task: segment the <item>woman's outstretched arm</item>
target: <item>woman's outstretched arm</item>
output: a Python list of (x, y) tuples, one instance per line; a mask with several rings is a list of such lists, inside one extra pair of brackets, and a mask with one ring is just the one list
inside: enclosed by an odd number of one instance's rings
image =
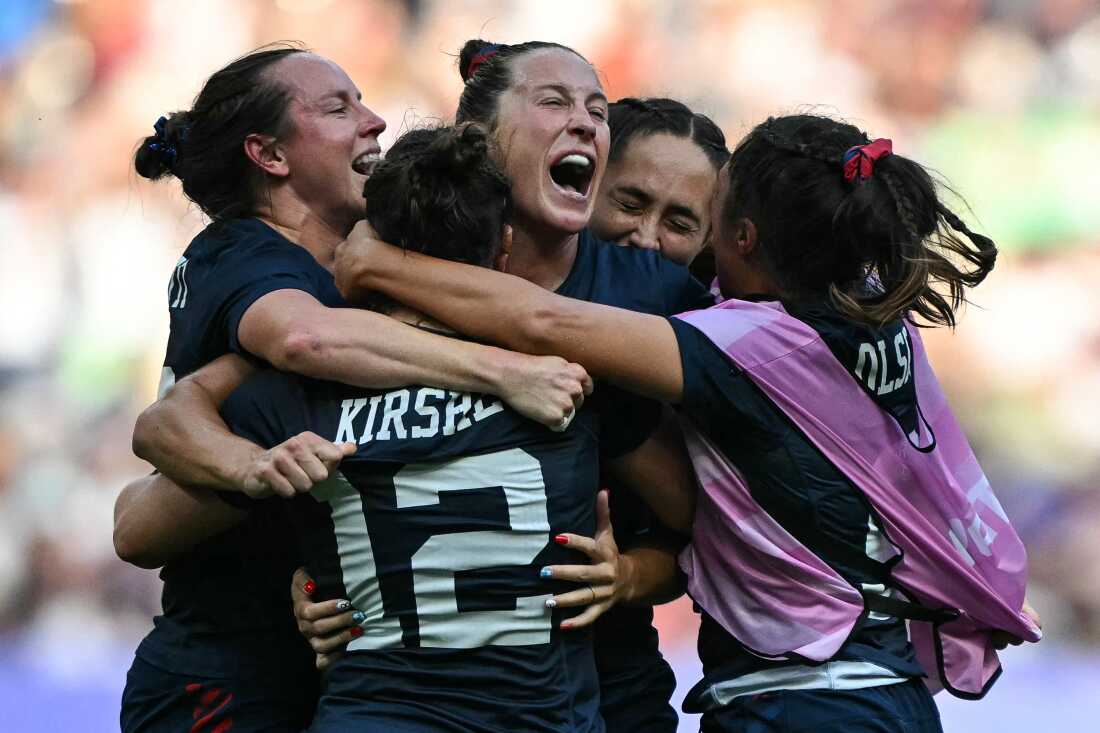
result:
[(530, 354), (553, 354), (583, 365), (593, 376), (609, 380), (630, 390), (668, 402), (680, 402), (683, 389), (682, 367), (675, 333), (664, 318), (598, 305), (556, 295), (519, 278), (483, 268), (445, 261), (398, 249), (379, 240), (366, 222), (361, 222), (336, 252), (336, 279), (343, 296), (353, 302), (369, 291), (380, 291), (471, 336)]

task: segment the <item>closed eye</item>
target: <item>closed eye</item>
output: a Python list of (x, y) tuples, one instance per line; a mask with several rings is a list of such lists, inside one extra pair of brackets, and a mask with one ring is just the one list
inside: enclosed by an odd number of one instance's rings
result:
[(642, 206), (632, 202), (616, 199), (615, 201), (620, 208), (627, 212), (636, 213), (642, 211)]

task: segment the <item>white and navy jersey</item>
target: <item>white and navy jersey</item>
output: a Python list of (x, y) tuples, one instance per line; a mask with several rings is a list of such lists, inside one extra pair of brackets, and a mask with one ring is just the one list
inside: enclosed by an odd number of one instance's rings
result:
[[(287, 589), (297, 558), (293, 546), (277, 545), (270, 538), (285, 536), (288, 524), (277, 502), (260, 503), (245, 521), (233, 529), (203, 542), (163, 567), (163, 614), (155, 619), (155, 628), (140, 645), (137, 656), (160, 668), (174, 673), (221, 677), (244, 674), (261, 679), (266, 675), (314, 675), (310, 652), (292, 622)], [(167, 294), (170, 318), (170, 333), (164, 365), (164, 387), (229, 352), (249, 357), (237, 339), (239, 321), (250, 306), (262, 296), (280, 289), (303, 290), (330, 307), (342, 304), (332, 278), (308, 252), (254, 218), (211, 223), (191, 242), (171, 275)]]
[(348, 598), (365, 616), (346, 656), (329, 673), (314, 729), (406, 730), (396, 722), (411, 716), (421, 725), (407, 730), (534, 731), (602, 731), (598, 713), (598, 683), (588, 633), (559, 631), (558, 624), (571, 613), (546, 608), (548, 598), (572, 585), (539, 578), (544, 565), (585, 563), (587, 558), (552, 541), (565, 531), (591, 537), (595, 527), (594, 506), (599, 466), (599, 421), (594, 408), (583, 407), (569, 430), (557, 434), (518, 415), (496, 398), (421, 387), (374, 391), (267, 371), (252, 378), (227, 400), (222, 412), (234, 432), (269, 447), (307, 429), (333, 442), (355, 442), (359, 449), (330, 478), (287, 504), (308, 568), (318, 585), (315, 599)]

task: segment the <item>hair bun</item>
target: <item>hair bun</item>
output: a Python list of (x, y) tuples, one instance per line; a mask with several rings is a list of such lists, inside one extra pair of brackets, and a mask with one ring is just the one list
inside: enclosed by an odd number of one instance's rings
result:
[(425, 152), (416, 162), (416, 166), (425, 171), (433, 171), (457, 178), (461, 178), (485, 163), (489, 157), (489, 134), (483, 125), (472, 123), (446, 130), (435, 136)]
[(468, 82), (482, 63), (505, 46), (480, 39), (473, 39), (467, 41), (462, 48), (459, 55), (459, 72), (463, 82)]
[(154, 125), (154, 134), (143, 139), (135, 158), (135, 167), (138, 173), (148, 179), (155, 180), (173, 172), (174, 167), (181, 154), (191, 116), (189, 112), (176, 112), (159, 118)]

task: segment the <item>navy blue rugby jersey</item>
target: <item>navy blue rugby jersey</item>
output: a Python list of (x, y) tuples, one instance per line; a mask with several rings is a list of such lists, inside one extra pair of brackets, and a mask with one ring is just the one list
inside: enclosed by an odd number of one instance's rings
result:
[[(154, 619), (155, 627), (138, 648), (137, 656), (169, 672), (228, 678), (239, 674), (288, 674), (296, 670), (312, 675), (312, 657), (292, 622), (288, 591), (297, 556), (291, 545), (273, 543), (272, 538), (285, 536), (288, 524), (280, 506), (275, 501), (261, 502), (239, 526), (202, 543), (161, 569), (163, 614)], [(303, 248), (291, 242), (255, 218), (212, 223), (193, 240), (177, 263), (169, 284), (168, 296), (171, 327), (164, 367), (165, 385), (194, 371), (218, 357), (231, 352), (247, 355), (236, 338), (241, 316), (259, 297), (279, 289), (299, 289), (312, 295), (328, 307), (343, 304), (330, 274)]]
[[(855, 552), (880, 560), (888, 559), (887, 546), (865, 497), (785, 416), (702, 332), (684, 321), (669, 319), (679, 343), (684, 376), (683, 409), (744, 474), (755, 500), (794, 536), (857, 588), (886, 593), (878, 579), (845, 559)], [(871, 614), (840, 649), (835, 660), (866, 662), (905, 678), (924, 675), (916, 661), (903, 620)], [(697, 647), (706, 679), (692, 692), (701, 693), (710, 685), (749, 674), (800, 664), (796, 661), (765, 661), (745, 648), (703, 611)], [(841, 316), (821, 318), (832, 309), (823, 306), (800, 311), (798, 316), (819, 330), (830, 329), (835, 336), (845, 323)], [(694, 704), (690, 693), (684, 709)]]
[[(672, 671), (660, 655), (651, 606), (616, 606), (595, 623), (595, 647), (603, 700), (603, 714), (610, 732), (641, 730), (638, 720), (648, 721), (645, 730), (676, 730), (676, 717), (668, 702), (676, 683)], [(586, 230), (580, 234), (576, 262), (557, 294), (654, 315), (669, 315), (709, 307), (714, 304), (713, 295), (682, 266), (668, 260), (655, 251), (620, 246), (599, 240)], [(660, 416), (660, 405), (609, 385), (601, 383), (592, 396), (604, 416), (603, 455), (612, 456), (626, 454), (646, 438)], [(675, 546), (677, 539), (661, 527), (646, 506), (630, 491), (612, 484), (611, 515), (616, 541), (622, 550), (646, 541)], [(647, 425), (648, 431), (620, 431), (621, 425)]]
[(357, 442), (358, 452), (343, 460), (333, 477), (287, 503), (309, 571), (318, 584), (315, 599), (346, 598), (367, 615), (344, 657), (326, 674), (325, 689), (312, 730), (600, 731), (598, 683), (588, 631), (561, 632), (557, 624), (576, 611), (546, 609), (546, 599), (576, 585), (539, 578), (543, 565), (585, 563), (585, 556), (556, 544), (552, 538), (563, 531), (592, 536), (599, 464), (599, 420), (593, 407), (583, 407), (568, 431), (558, 434), (518, 415), (496, 398), (426, 387), (370, 390), (268, 371), (253, 377), (227, 400), (221, 411), (235, 433), (268, 447), (307, 429), (335, 442)]

